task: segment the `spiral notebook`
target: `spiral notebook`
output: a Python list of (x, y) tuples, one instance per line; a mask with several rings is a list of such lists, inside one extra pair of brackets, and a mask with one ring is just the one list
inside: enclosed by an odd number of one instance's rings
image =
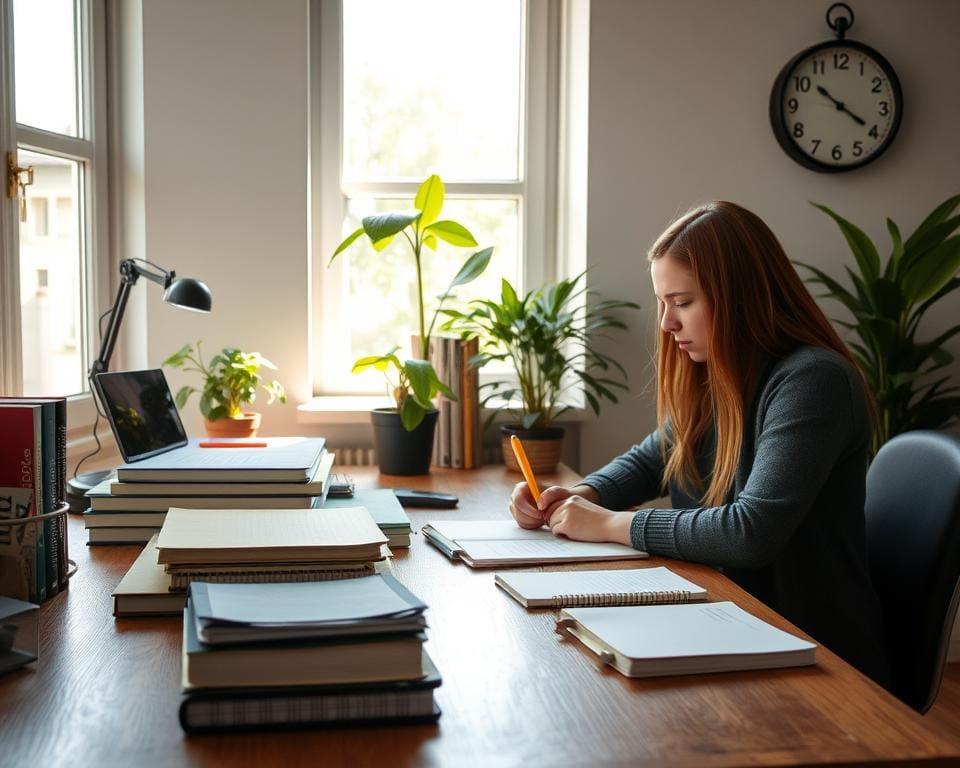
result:
[(537, 572), (520, 572), (495, 575), (495, 584), (525, 607), (549, 607), (643, 605), (700, 601), (707, 599), (707, 590), (663, 567), (616, 570)]

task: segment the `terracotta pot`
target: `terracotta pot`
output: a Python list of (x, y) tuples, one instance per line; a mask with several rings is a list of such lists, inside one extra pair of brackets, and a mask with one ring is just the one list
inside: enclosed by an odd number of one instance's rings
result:
[(261, 414), (257, 412), (243, 412), (241, 416), (234, 418), (225, 418), (212, 421), (204, 420), (207, 436), (214, 437), (248, 438), (256, 435), (261, 421)]
[(536, 474), (547, 474), (555, 472), (562, 450), (564, 431), (563, 427), (550, 427), (539, 429), (525, 429), (519, 425), (501, 425), (501, 445), (504, 462), (507, 468), (516, 472), (521, 472), (512, 449), (510, 441), (511, 435), (516, 434), (521, 440), (532, 470)]

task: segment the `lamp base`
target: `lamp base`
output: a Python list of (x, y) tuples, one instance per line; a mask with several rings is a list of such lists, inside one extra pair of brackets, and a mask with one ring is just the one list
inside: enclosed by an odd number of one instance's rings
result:
[(67, 481), (67, 499), (69, 506), (69, 511), (73, 513), (83, 513), (89, 506), (89, 499), (85, 496), (86, 492), (100, 483), (110, 475), (111, 470), (99, 471), (79, 474)]

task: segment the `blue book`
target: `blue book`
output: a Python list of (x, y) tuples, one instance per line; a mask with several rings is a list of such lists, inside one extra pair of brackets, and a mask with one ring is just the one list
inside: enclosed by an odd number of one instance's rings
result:
[(233, 643), (334, 638), (354, 638), (367, 635), (419, 632), (426, 626), (423, 614), (427, 606), (391, 575), (377, 574), (358, 578), (292, 583), (212, 583), (193, 581), (190, 586), (190, 598), (198, 640), (213, 645)]
[(363, 489), (355, 491), (353, 497), (333, 497), (328, 495), (322, 507), (326, 509), (361, 506), (366, 508), (377, 525), (390, 540), (390, 546), (400, 546), (400, 542), (395, 542), (393, 538), (406, 536), (405, 546), (409, 546), (409, 534), (411, 530), (411, 521), (392, 489)]

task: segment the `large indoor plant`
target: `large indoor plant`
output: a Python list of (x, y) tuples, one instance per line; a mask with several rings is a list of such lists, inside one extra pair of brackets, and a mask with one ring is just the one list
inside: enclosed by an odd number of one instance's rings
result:
[(276, 380), (264, 381), (260, 373), (261, 368), (276, 370), (276, 366), (257, 352), (248, 353), (234, 348), (225, 348), (206, 364), (203, 359), (200, 340), (195, 349), (188, 343), (164, 361), (162, 365), (199, 373), (203, 380), (202, 390), (186, 384), (175, 395), (176, 406), (182, 409), (195, 391), (200, 393), (199, 407), (204, 419), (207, 434), (212, 437), (249, 437), (255, 435), (260, 426), (261, 416), (260, 412), (244, 411), (243, 406), (255, 402), (257, 386), (261, 387), (269, 396), (268, 405), (276, 400), (286, 403), (284, 387)]
[(408, 243), (416, 272), (418, 323), (412, 358), (403, 360), (396, 355), (399, 345), (385, 354), (363, 357), (355, 362), (352, 369), (355, 374), (374, 367), (387, 377), (389, 394), (394, 403), (393, 407), (374, 410), (372, 414), (375, 448), (381, 471), (387, 474), (423, 474), (429, 470), (437, 413), (433, 400), (439, 392), (452, 399), (455, 395), (438, 377), (429, 360), (431, 338), (439, 312), (456, 287), (469, 283), (481, 274), (488, 265), (493, 249), (487, 248), (476, 252), (466, 259), (446, 290), (440, 295), (428, 324), (423, 290), (424, 248), (436, 251), (440, 240), (459, 248), (478, 245), (469, 230), (458, 222), (440, 218), (445, 196), (445, 186), (438, 175), (431, 175), (419, 187), (414, 202), (415, 210), (377, 214), (363, 218), (361, 225), (341, 242), (331, 257), (330, 262), (363, 235), (376, 252), (382, 252), (398, 235)]
[(796, 263), (813, 274), (808, 280), (827, 289), (821, 296), (836, 300), (849, 311), (853, 322), (835, 319), (836, 323), (849, 330), (853, 337), (848, 342), (876, 398), (879, 420), (873, 439), (873, 454), (890, 438), (908, 430), (941, 428), (957, 418), (960, 408), (960, 387), (949, 385), (949, 375), (935, 375), (954, 360), (944, 344), (960, 331), (960, 323), (947, 328), (931, 339), (918, 339), (919, 324), (927, 311), (960, 286), (960, 235), (953, 234), (960, 224), (960, 216), (951, 215), (960, 203), (960, 195), (942, 202), (905, 241), (897, 225), (889, 217), (886, 221), (892, 244), (890, 257), (882, 264), (876, 247), (863, 231), (824, 205), (813, 204), (836, 222), (851, 249), (857, 269), (846, 268), (851, 286), (846, 287), (820, 269), (801, 262)]
[(492, 409), (487, 425), (500, 410), (510, 414), (510, 422), (501, 426), (504, 461), (512, 468), (518, 468), (508, 441), (511, 434), (520, 434), (535, 472), (553, 472), (559, 459), (564, 430), (553, 423), (561, 414), (573, 407), (573, 391), (580, 390), (591, 409), (598, 415), (602, 399), (617, 402), (616, 390), (626, 390), (626, 370), (614, 358), (598, 349), (597, 340), (609, 337), (609, 331), (626, 329), (621, 310), (640, 308), (634, 301), (601, 300), (585, 287), (585, 273), (531, 291), (520, 297), (507, 279), (502, 280), (500, 301), (482, 299), (471, 302), (466, 313), (452, 308), (443, 310), (449, 319), (444, 326), (467, 337), (479, 336), (480, 352), (471, 362), (479, 368), (493, 361), (507, 362), (512, 370), (512, 378), (487, 382), (481, 404)]

